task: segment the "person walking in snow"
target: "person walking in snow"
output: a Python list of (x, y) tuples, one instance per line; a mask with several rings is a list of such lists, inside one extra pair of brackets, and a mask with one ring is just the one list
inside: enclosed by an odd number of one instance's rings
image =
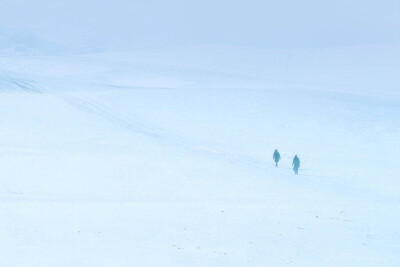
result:
[(276, 167), (278, 167), (278, 163), (280, 159), (280, 154), (276, 148), (273, 155), (273, 158), (276, 164)]
[(296, 154), (293, 160), (292, 167), (293, 165), (293, 170), (297, 176), (298, 173), (298, 170), (300, 166), (300, 161), (297, 155)]

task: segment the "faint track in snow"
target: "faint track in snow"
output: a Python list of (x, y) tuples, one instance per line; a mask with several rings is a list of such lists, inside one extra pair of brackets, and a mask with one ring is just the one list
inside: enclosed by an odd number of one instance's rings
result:
[(62, 97), (66, 102), (73, 106), (77, 109), (88, 113), (96, 115), (120, 127), (132, 132), (142, 134), (148, 137), (154, 138), (168, 145), (172, 145), (182, 147), (198, 153), (209, 154), (207, 155), (223, 159), (230, 161), (228, 162), (243, 164), (263, 170), (269, 169), (267, 163), (256, 158), (252, 158), (252, 157), (219, 150), (188, 138), (164, 130), (160, 130), (143, 124), (131, 119), (125, 118), (124, 116), (114, 113), (105, 107), (91, 101), (86, 98), (83, 98), (75, 96)]
[(271, 169), (273, 164), (269, 167), (269, 163), (250, 156), (224, 151), (211, 147), (193, 139), (169, 132), (165, 130), (152, 127), (112, 111), (107, 107), (88, 98), (76, 95), (67, 95), (53, 94), (55, 95), (76, 109), (86, 113), (95, 115), (104, 119), (124, 129), (137, 134), (141, 134), (155, 139), (167, 145), (171, 145), (180, 147), (199, 153), (205, 154), (237, 164), (243, 164), (255, 168), (264, 170)]
[(227, 160), (234, 163), (240, 163), (261, 169), (267, 169), (267, 163), (251, 157), (219, 150), (205, 145), (186, 137), (181, 136), (164, 130), (157, 129), (154, 127), (150, 127), (137, 121), (130, 119), (111, 111), (100, 104), (88, 99), (74, 95), (70, 96), (60, 96), (63, 100), (75, 108), (81, 111), (98, 116), (120, 127), (132, 132), (142, 134), (146, 136), (154, 138), (170, 145), (172, 144), (176, 146), (183, 147), (192, 151), (203, 153)]
[(110, 122), (128, 130), (148, 136), (155, 137), (161, 137), (161, 131), (155, 129), (133, 120), (127, 119), (115, 113), (111, 112), (105, 107), (86, 98), (75, 96), (77, 95), (62, 96), (56, 95), (72, 106), (76, 109), (87, 113), (95, 115), (104, 119)]
[(4, 73), (0, 73), (0, 90), (11, 91), (16, 91), (30, 93), (43, 93), (43, 89), (42, 91), (38, 86), (35, 81), (22, 78), (14, 76), (9, 74)]

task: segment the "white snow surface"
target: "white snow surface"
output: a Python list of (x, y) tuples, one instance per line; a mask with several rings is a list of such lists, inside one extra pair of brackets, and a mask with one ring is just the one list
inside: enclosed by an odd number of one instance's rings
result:
[[(0, 62), (0, 266), (314, 266), (400, 266), (400, 164), (398, 154), (400, 150), (400, 43), (384, 43), (357, 47), (299, 50), (272, 50), (215, 46), (195, 46), (133, 49), (125, 52), (50, 56), (2, 55)], [(296, 153), (301, 161), (300, 173), (297, 177), (291, 170), (291, 160)], [(271, 155), (276, 147), (283, 157), (276, 169)]]

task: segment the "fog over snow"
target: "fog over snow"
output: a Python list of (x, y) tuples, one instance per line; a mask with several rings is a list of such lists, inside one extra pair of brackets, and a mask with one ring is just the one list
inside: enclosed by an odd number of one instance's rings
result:
[(349, 0), (261, 1), (257, 0), (243, 1), (230, 1), (226, 0), (214, 1), (155, 0), (145, 1), (131, 0), (101, 1), (89, 0), (77, 1), (19, 0), (1, 0), (0, 5), (0, 29), (13, 36), (23, 35), (55, 42), (59, 45), (79, 46), (89, 43), (94, 46), (115, 45), (128, 42), (130, 45), (151, 46), (203, 43), (262, 47), (267, 48), (314, 48), (338, 46), (359, 45), (370, 43), (395, 41), (400, 39), (400, 4), (398, 0), (385, 0), (377, 2), (372, 0)]
[[(400, 2), (396, 0), (219, 1), (122, 1), (92, 1), (0, 0), (0, 237), (0, 266), (316, 266), (400, 266), (400, 162), (397, 154), (400, 149)], [(293, 173), (292, 160), (297, 153), (301, 162), (298, 176)], [(281, 159), (277, 168), (272, 158), (275, 149), (279, 150)]]

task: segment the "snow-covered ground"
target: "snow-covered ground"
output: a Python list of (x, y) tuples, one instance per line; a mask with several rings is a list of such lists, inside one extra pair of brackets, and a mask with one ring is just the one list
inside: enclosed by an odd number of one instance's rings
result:
[[(400, 150), (400, 43), (388, 43), (365, 46), (311, 50), (273, 50), (212, 46), (135, 49), (127, 52), (53, 56), (1, 55), (0, 60), (0, 266), (355, 266), (400, 266), (400, 162), (397, 154)], [(296, 153), (301, 159), (300, 175), (295, 176), (291, 169), (291, 160)], [(279, 168), (275, 168), (271, 156), (276, 147), (283, 156)]]

